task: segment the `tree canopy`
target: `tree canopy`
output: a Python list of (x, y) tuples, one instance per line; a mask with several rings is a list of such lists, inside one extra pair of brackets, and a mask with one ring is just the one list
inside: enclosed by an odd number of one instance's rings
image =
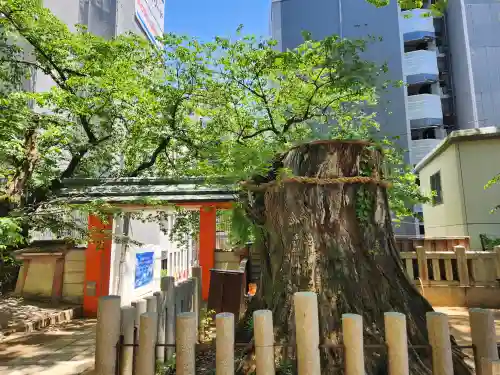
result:
[[(161, 39), (162, 48), (155, 47), (138, 35), (126, 34), (107, 40), (89, 33), (81, 26), (72, 31), (36, 0), (0, 0), (0, 106), (0, 176), (3, 180), (0, 204), (0, 243), (5, 247), (26, 240), (27, 229), (62, 227), (69, 224), (62, 219), (69, 209), (55, 199), (64, 179), (76, 177), (127, 177), (160, 176), (173, 177), (204, 176), (208, 178), (224, 175), (236, 183), (269, 168), (275, 156), (297, 143), (323, 138), (372, 139), (386, 150), (387, 169), (392, 170), (392, 209), (400, 215), (409, 215), (411, 204), (423, 199), (408, 168), (402, 162), (399, 152), (391, 141), (377, 136), (378, 126), (372, 108), (384, 83), (384, 68), (363, 60), (359, 54), (366, 46), (366, 41), (351, 41), (334, 36), (318, 41), (308, 39), (296, 49), (284, 52), (276, 51), (273, 41), (240, 35), (237, 40), (218, 38), (204, 44), (191, 37), (168, 34)], [(53, 83), (45, 91), (32, 90), (32, 81)]]

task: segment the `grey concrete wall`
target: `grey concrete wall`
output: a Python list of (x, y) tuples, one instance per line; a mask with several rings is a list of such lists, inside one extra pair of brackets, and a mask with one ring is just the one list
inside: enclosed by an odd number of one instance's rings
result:
[(465, 8), (469, 38), (473, 76), (477, 107), (479, 126), (498, 126), (500, 123), (500, 71), (498, 67), (500, 64), (500, 3), (496, 0), (465, 0)]
[(470, 52), (466, 38), (466, 22), (463, 16), (465, 9), (464, 4), (462, 0), (457, 0), (448, 2), (448, 9), (446, 17), (446, 23), (448, 30), (449, 47), (451, 63), (451, 72), (453, 76), (453, 93), (455, 96), (456, 104), (455, 108), (458, 128), (462, 129), (473, 128), (477, 120), (474, 112), (476, 104), (472, 88), (473, 77), (470, 62), (467, 55)]

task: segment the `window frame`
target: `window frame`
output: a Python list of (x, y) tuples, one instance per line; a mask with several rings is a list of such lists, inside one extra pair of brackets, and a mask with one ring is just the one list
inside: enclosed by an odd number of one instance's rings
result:
[(433, 195), (432, 200), (432, 202), (433, 206), (437, 206), (443, 204), (444, 204), (443, 194), (442, 181), (441, 177), (440, 170), (430, 176), (430, 185), (431, 191), (436, 192), (436, 195)]

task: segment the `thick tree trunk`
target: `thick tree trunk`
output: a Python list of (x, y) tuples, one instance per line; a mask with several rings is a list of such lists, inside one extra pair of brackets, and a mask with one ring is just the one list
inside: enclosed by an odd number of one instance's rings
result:
[[(342, 343), (341, 330), (341, 317), (345, 312), (363, 315), (365, 344), (384, 344), (384, 312), (397, 311), (407, 315), (409, 345), (428, 344), (425, 316), (432, 308), (408, 279), (396, 250), (388, 205), (386, 186), (381, 168), (382, 155), (373, 146), (363, 142), (322, 141), (299, 146), (282, 156), (275, 166), (290, 169), (294, 177), (277, 180), (273, 172), (266, 179), (255, 180), (256, 185), (250, 186), (249, 211), (255, 221), (263, 226), (265, 235), (263, 241), (261, 295), (266, 305), (274, 311), (278, 341), (291, 342), (294, 336), (293, 294), (298, 291), (315, 291), (319, 296), (320, 334), (324, 343), (338, 344)], [(386, 374), (386, 355), (384, 351), (366, 351), (365, 357), (367, 375)], [(324, 350), (322, 374), (342, 374), (344, 366), (342, 352)], [(410, 350), (411, 374), (431, 374), (430, 354), (425, 351)], [(470, 374), (470, 369), (465, 365), (461, 351), (454, 349), (455, 374)]]

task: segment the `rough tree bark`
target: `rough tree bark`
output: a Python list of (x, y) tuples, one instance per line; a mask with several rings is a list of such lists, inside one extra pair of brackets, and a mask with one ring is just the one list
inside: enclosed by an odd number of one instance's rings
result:
[[(318, 141), (293, 148), (276, 161), (273, 170), (268, 176), (255, 178), (248, 186), (247, 205), (251, 218), (263, 227), (261, 296), (266, 306), (273, 310), (277, 341), (289, 342), (294, 338), (293, 293), (299, 291), (313, 291), (318, 294), (320, 321), (320, 334), (324, 343), (338, 344), (342, 343), (341, 330), (341, 317), (345, 312), (363, 315), (365, 344), (384, 344), (384, 312), (397, 311), (407, 315), (409, 343), (413, 345), (428, 344), (425, 316), (432, 308), (408, 279), (396, 249), (388, 204), (386, 184), (383, 180), (381, 153), (367, 142)], [(325, 350), (322, 355), (322, 374), (343, 374), (343, 355), (337, 351)], [(365, 352), (366, 374), (371, 375), (387, 374), (385, 351)], [(430, 353), (412, 350), (410, 354), (411, 375), (431, 374)], [(455, 375), (471, 374), (471, 370), (464, 362), (464, 356), (451, 337), (454, 347)], [(277, 177), (279, 168), (288, 168), (294, 177), (281, 179)]]

